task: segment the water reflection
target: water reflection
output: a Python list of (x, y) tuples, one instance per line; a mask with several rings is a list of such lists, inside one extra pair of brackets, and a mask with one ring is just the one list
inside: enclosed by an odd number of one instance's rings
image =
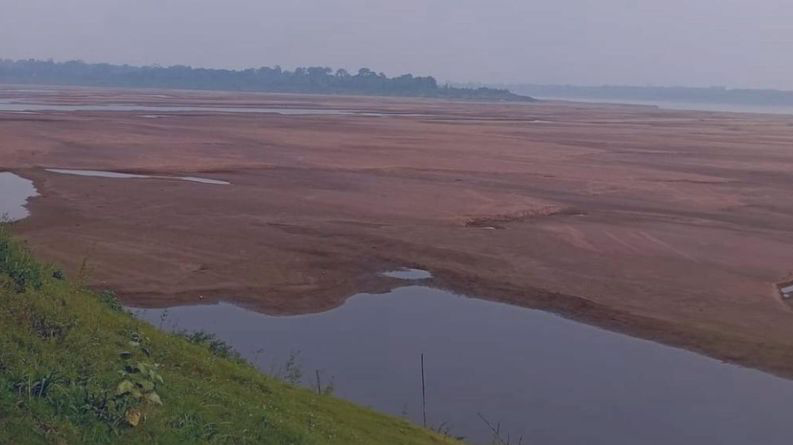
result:
[(337, 395), (384, 412), (421, 422), (420, 353), (425, 353), (429, 424), (447, 424), (453, 434), (465, 435), (471, 443), (491, 443), (489, 429), (479, 417), (480, 413), (511, 435), (514, 443), (523, 434), (523, 443), (572, 444), (788, 444), (793, 440), (793, 426), (787, 413), (793, 396), (793, 382), (691, 353), (566, 320), (550, 314), (451, 294), (440, 290), (413, 286), (397, 289), (386, 295), (357, 295), (338, 309), (320, 314), (284, 317), (263, 315), (228, 304), (182, 307), (165, 310), (138, 310), (139, 316), (155, 324), (162, 324), (169, 329), (205, 330), (216, 333), (265, 371), (282, 366), (294, 351), (300, 351), (304, 374), (314, 376), (314, 370), (320, 369), (323, 380), (333, 378)]

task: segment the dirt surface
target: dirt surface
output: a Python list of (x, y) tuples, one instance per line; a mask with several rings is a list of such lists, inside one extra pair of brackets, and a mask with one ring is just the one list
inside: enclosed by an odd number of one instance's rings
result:
[[(0, 88), (0, 98), (23, 97), (64, 104), (110, 103), (325, 108), (387, 113), (383, 116), (289, 116), (259, 113), (177, 113), (83, 112), (0, 113), (0, 167), (33, 179), (42, 195), (31, 202), (32, 216), (14, 227), (40, 256), (65, 266), (74, 275), (86, 260), (90, 285), (118, 290), (128, 305), (165, 306), (225, 299), (270, 313), (305, 313), (333, 308), (358, 291), (384, 291), (399, 283), (377, 273), (402, 265), (431, 270), (436, 285), (469, 295), (554, 311), (582, 321), (687, 348), (787, 376), (793, 376), (793, 314), (776, 287), (793, 279), (793, 116), (782, 116), (658, 110), (653, 108), (552, 103), (514, 105), (371, 98), (72, 89), (66, 90), (18, 91)], [(46, 172), (44, 167), (98, 169), (166, 175), (188, 174), (232, 182), (226, 186), (157, 179), (111, 179), (70, 176)]]

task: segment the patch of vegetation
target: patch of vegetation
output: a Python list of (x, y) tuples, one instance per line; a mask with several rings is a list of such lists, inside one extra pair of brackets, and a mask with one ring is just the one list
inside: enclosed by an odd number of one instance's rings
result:
[(215, 334), (202, 331), (197, 331), (191, 332), (183, 331), (176, 334), (191, 343), (206, 347), (212, 354), (218, 357), (240, 362), (244, 362), (239, 353), (228, 344), (222, 340), (217, 338)]
[(170, 335), (138, 320), (124, 310), (110, 292), (94, 293), (70, 282), (52, 268), (37, 263), (20, 243), (10, 238), (5, 228), (0, 227), (0, 443), (19, 444), (195, 444), (450, 444), (455, 442), (438, 434), (328, 396), (301, 389), (262, 374), (242, 360), (228, 345), (206, 333)]
[(0, 270), (5, 271), (5, 275), (14, 283), (14, 290), (17, 292), (23, 292), (29, 287), (36, 289), (40, 288), (42, 284), (42, 268), (32, 257), (27, 249), (20, 249), (6, 234), (7, 229), (3, 228), (3, 232), (0, 236)]
[(116, 296), (115, 293), (109, 290), (103, 290), (97, 294), (98, 300), (103, 304), (109, 309), (115, 312), (124, 312), (125, 310), (120, 302)]

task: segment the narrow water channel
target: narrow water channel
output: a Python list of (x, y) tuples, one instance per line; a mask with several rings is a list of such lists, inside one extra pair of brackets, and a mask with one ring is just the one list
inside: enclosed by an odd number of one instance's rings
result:
[(122, 173), (118, 172), (95, 170), (69, 169), (56, 169), (50, 168), (45, 170), (52, 173), (90, 177), (98, 177), (116, 179), (153, 179), (176, 180), (217, 185), (231, 185), (226, 181), (199, 177), (187, 176), (144, 175), (140, 174)]
[(410, 285), (383, 295), (357, 294), (341, 307), (321, 314), (279, 317), (264, 315), (227, 304), (179, 307), (162, 310), (133, 309), (139, 317), (170, 330), (203, 330), (215, 333), (265, 372), (282, 367), (295, 352), (303, 372), (303, 384), (313, 387), (317, 369), (324, 383), (333, 380), (336, 396), (420, 423), (422, 418), (420, 354), (425, 354), (427, 413), (429, 426), (441, 426), (475, 444), (491, 444), (492, 435), (482, 416), (517, 443), (521, 435), (525, 444), (692, 444), (703, 445), (790, 444), (793, 438), (790, 408), (793, 403), (793, 382), (681, 350), (592, 327), (538, 311), (458, 296), (441, 290)]
[[(22, 101), (9, 99), (0, 99), (0, 112), (30, 113), (35, 112), (73, 112), (78, 111), (89, 112), (98, 111), (121, 112), (145, 112), (164, 113), (187, 112), (218, 113), (262, 113), (295, 116), (331, 115), (346, 116), (358, 116), (379, 117), (391, 115), (399, 115), (398, 113), (390, 114), (355, 110), (324, 108), (298, 108), (276, 107), (234, 107), (224, 106), (156, 105), (122, 104), (109, 103), (103, 104), (54, 104)], [(150, 118), (151, 115), (145, 115), (141, 118)]]

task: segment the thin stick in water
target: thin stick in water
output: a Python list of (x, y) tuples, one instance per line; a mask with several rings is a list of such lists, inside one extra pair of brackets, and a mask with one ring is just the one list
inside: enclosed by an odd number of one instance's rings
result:
[(422, 403), (423, 421), (423, 425), (426, 429), (427, 424), (426, 413), (426, 396), (425, 383), (424, 360), (424, 355), (425, 354), (421, 353), (421, 371), (422, 393)]

